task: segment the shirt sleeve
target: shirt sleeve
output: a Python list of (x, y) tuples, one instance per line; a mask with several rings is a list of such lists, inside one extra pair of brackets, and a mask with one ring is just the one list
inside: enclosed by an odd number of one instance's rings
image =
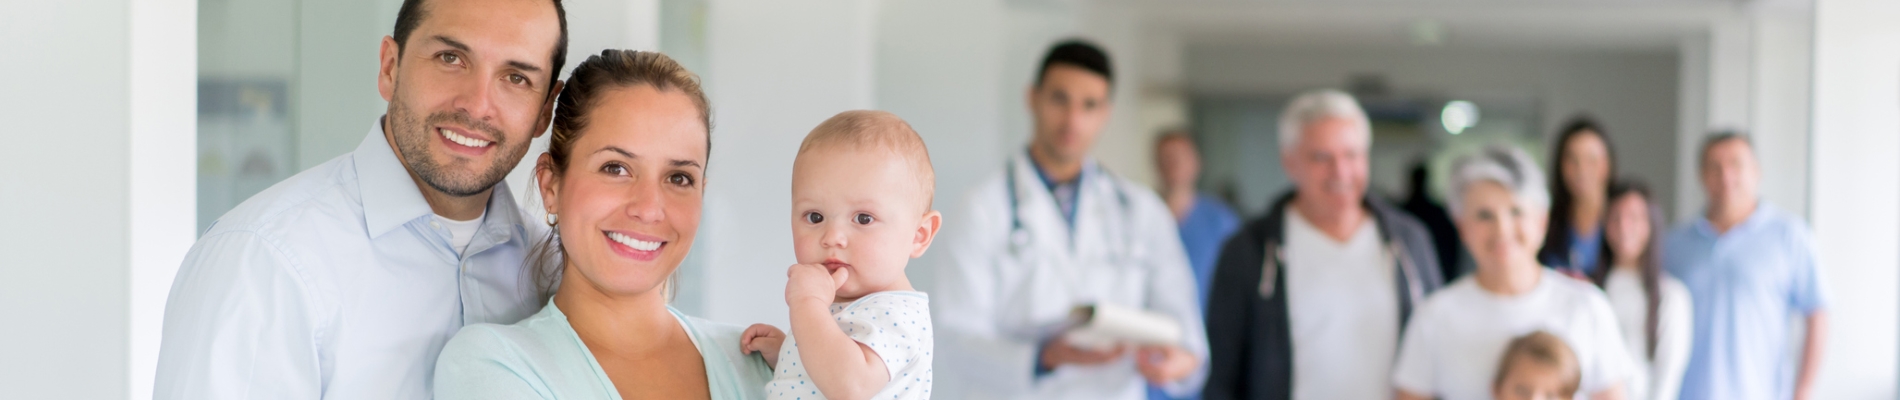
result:
[(1606, 296), (1598, 292), (1588, 292), (1587, 311), (1589, 315), (1589, 323), (1585, 331), (1574, 333), (1574, 340), (1580, 342), (1588, 341), (1587, 349), (1594, 349), (1594, 355), (1584, 354), (1585, 358), (1584, 373), (1581, 391), (1592, 394), (1619, 385), (1627, 384), (1635, 370), (1635, 364), (1631, 358), (1619, 329), (1619, 324)]
[(498, 400), (553, 399), (552, 395), (540, 381), (539, 374), (509, 350), (517, 348), (487, 325), (472, 325), (458, 332), (445, 346), (436, 363), (433, 382), (434, 397), (439, 400)]
[(1791, 307), (1805, 314), (1811, 313), (1825, 308), (1827, 301), (1825, 283), (1816, 261), (1812, 236), (1806, 227), (1797, 224), (1792, 230), (1790, 248), (1791, 275), (1788, 300)]
[[(1678, 395), (1682, 378), (1688, 362), (1693, 335), (1692, 300), (1685, 286), (1674, 278), (1665, 278), (1662, 287), (1663, 292), (1662, 303), (1659, 307), (1657, 342), (1652, 367), (1651, 393), (1648, 398), (1660, 400), (1673, 400)], [(1633, 398), (1643, 394), (1632, 394)]]
[(1180, 346), (1199, 360), (1199, 365), (1186, 379), (1157, 386), (1173, 397), (1189, 397), (1201, 391), (1209, 374), (1209, 351), (1198, 287), (1184, 248), (1178, 236), (1172, 215), (1157, 198), (1150, 207), (1137, 208), (1139, 229), (1150, 249), (1144, 262), (1150, 271), (1147, 308), (1173, 317), (1181, 325), (1183, 336)]
[(1434, 373), (1437, 355), (1433, 350), (1439, 345), (1431, 322), (1433, 315), (1430, 311), (1430, 300), (1414, 314), (1403, 333), (1399, 350), (1392, 372), (1392, 383), (1395, 389), (1404, 391), (1411, 394), (1433, 397), (1438, 393), (1437, 377)]
[(884, 362), (892, 382), (906, 377), (901, 376), (913, 363), (928, 362), (927, 354), (932, 352), (930, 317), (927, 302), (917, 297), (897, 294), (868, 296), (834, 317), (847, 336), (873, 350)]
[(219, 232), (205, 237), (193, 246), (177, 275), (167, 302), (153, 397), (158, 400), (243, 399), (318, 399), (322, 394), (318, 320), (307, 283), (292, 259), (273, 242), (252, 232)]

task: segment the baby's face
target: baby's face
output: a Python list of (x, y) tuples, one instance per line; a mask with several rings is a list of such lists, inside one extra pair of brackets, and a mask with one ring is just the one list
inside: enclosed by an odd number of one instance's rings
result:
[(1495, 389), (1494, 397), (1498, 400), (1571, 400), (1573, 393), (1565, 393), (1565, 387), (1568, 383), (1563, 371), (1555, 367), (1532, 362), (1519, 362), (1513, 370), (1508, 372), (1502, 382)]
[(792, 229), (797, 260), (801, 264), (824, 264), (828, 270), (849, 269), (847, 281), (837, 292), (838, 300), (851, 300), (874, 292), (909, 288), (903, 269), (911, 258), (921, 255), (929, 240), (929, 233), (924, 224), (928, 213), (918, 179), (901, 156), (882, 149), (824, 148), (820, 147), (797, 156), (793, 172)]

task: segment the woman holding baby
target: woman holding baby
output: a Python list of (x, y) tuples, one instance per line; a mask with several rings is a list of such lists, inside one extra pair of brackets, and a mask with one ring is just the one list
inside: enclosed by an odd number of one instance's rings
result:
[(535, 170), (551, 233), (535, 250), (526, 271), (549, 297), (542, 311), (513, 325), (477, 324), (462, 329), (445, 347), (435, 369), (434, 392), (439, 399), (777, 399), (868, 398), (929, 399), (934, 349), (926, 294), (912, 289), (903, 267), (928, 248), (942, 220), (930, 207), (935, 178), (922, 139), (903, 121), (888, 113), (850, 110), (823, 123), (807, 139), (794, 166), (792, 226), (799, 264), (790, 267), (786, 298), (792, 313), (791, 335), (765, 324), (746, 329), (684, 315), (668, 306), (673, 287), (670, 279), (690, 250), (700, 220), (709, 148), (709, 106), (694, 75), (661, 53), (608, 50), (578, 65), (559, 96), (548, 152), (540, 156)]

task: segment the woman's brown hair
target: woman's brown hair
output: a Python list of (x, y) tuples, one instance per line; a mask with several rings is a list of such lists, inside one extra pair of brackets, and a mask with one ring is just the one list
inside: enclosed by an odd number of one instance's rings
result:
[[(590, 121), (589, 113), (593, 111), (604, 93), (614, 90), (643, 86), (651, 87), (663, 92), (677, 91), (686, 95), (698, 109), (700, 122), (707, 130), (707, 149), (709, 158), (711, 145), (710, 105), (702, 90), (698, 76), (664, 54), (656, 52), (608, 49), (590, 57), (576, 66), (557, 99), (547, 153), (549, 162), (537, 164), (536, 168), (548, 168), (557, 179), (566, 172), (573, 147)], [(550, 226), (549, 233), (528, 252), (525, 271), (530, 274), (536, 291), (544, 302), (559, 285), (566, 252), (561, 246), (556, 219)]]
[[(1661, 301), (1661, 283), (1664, 272), (1660, 260), (1661, 238), (1666, 227), (1663, 223), (1661, 209), (1655, 201), (1647, 184), (1637, 178), (1625, 178), (1612, 183), (1605, 202), (1605, 222), (1612, 216), (1611, 205), (1624, 196), (1636, 196), (1643, 200), (1648, 216), (1645, 222), (1649, 235), (1640, 254), (1634, 254), (1641, 288), (1643, 289), (1646, 313), (1643, 330), (1647, 344), (1645, 349), (1646, 359), (1653, 360), (1655, 356), (1660, 319), (1659, 312)], [(1595, 268), (1589, 275), (1590, 280), (1601, 288), (1606, 288), (1610, 273), (1622, 255), (1618, 254), (1608, 237), (1608, 230), (1599, 228), (1604, 232), (1599, 244), (1599, 256)]]

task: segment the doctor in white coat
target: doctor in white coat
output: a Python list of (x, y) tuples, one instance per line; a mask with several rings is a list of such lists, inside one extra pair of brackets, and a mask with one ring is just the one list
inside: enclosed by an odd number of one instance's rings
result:
[[(1150, 383), (1176, 397), (1195, 395), (1206, 378), (1207, 345), (1194, 281), (1170, 210), (1150, 189), (1106, 171), (1087, 154), (1109, 117), (1112, 74), (1107, 56), (1098, 47), (1080, 40), (1056, 44), (1043, 60), (1036, 83), (1027, 92), (1036, 130), (1028, 149), (1011, 157), (1000, 173), (982, 182), (967, 198), (954, 224), (945, 224), (951, 262), (940, 267), (933, 302), (937, 327), (938, 397), (954, 399), (1144, 399)], [(1180, 325), (1181, 341), (1164, 345), (1125, 345), (1103, 349), (1072, 345), (1061, 336), (1073, 307), (1107, 303), (1167, 315)]]

